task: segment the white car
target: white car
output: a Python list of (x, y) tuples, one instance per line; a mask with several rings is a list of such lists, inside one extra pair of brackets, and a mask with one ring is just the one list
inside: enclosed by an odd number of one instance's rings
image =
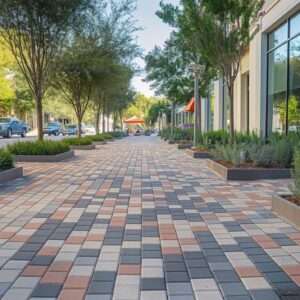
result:
[(90, 125), (83, 125), (82, 128), (82, 132), (83, 130), (84, 134), (89, 135), (94, 135), (96, 134), (96, 130), (94, 126)]

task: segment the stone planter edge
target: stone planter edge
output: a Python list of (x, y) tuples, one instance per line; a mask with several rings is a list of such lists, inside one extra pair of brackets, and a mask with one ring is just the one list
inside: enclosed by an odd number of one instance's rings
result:
[(73, 150), (69, 150), (69, 151), (55, 155), (18, 155), (14, 156), (16, 162), (58, 162), (74, 157), (74, 152)]

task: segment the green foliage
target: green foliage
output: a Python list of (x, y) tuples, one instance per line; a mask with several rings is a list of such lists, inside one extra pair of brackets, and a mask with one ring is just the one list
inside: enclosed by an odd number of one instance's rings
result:
[(106, 140), (112, 140), (113, 138), (112, 134), (110, 133), (102, 133), (101, 136)]
[(72, 146), (78, 146), (91, 145), (93, 141), (91, 137), (85, 136), (87, 137), (67, 138), (62, 141), (67, 145)]
[(94, 142), (104, 142), (105, 140), (103, 136), (99, 134), (97, 135), (87, 136)]
[(58, 141), (54, 141), (44, 140), (46, 141), (24, 142), (19, 142), (7, 146), (8, 151), (15, 155), (55, 155), (66, 152), (70, 150), (69, 146), (66, 143)]
[(222, 160), (223, 161), (232, 163), (235, 167), (239, 167), (240, 165), (246, 161), (245, 151), (245, 147), (244, 145), (234, 144), (220, 145), (218, 143), (212, 151), (213, 156), (218, 160)]
[(118, 139), (122, 138), (126, 136), (124, 132), (122, 131), (113, 131), (115, 132), (111, 132), (107, 133), (109, 134), (114, 138)]
[(252, 135), (246, 136), (240, 135), (234, 144), (230, 144), (228, 138), (227, 144), (216, 144), (212, 152), (215, 158), (218, 159), (230, 162), (236, 166), (243, 161), (258, 167), (263, 167), (268, 168), (272, 167), (285, 168), (290, 168), (292, 164), (295, 146), (298, 144), (294, 135), (294, 138), (282, 136), (271, 137), (267, 142), (262, 140), (258, 139), (256, 135)]
[(14, 162), (13, 157), (10, 152), (6, 150), (0, 149), (0, 171), (2, 171), (10, 169), (14, 167)]
[(295, 195), (299, 197), (300, 195), (300, 149), (299, 147), (295, 150), (294, 161), (294, 171), (293, 175), (294, 179), (294, 185), (292, 188), (293, 191)]
[(168, 116), (167, 117), (168, 124), (170, 122), (171, 118), (171, 112), (169, 103), (166, 101), (157, 101), (159, 102), (153, 103), (148, 112), (146, 120), (146, 123), (150, 125), (150, 126), (154, 126), (155, 124), (158, 120), (160, 116), (164, 115)]

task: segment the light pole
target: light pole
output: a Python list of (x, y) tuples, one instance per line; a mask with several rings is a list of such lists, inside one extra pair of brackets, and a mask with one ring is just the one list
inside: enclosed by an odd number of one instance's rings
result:
[(204, 70), (204, 66), (197, 64), (191, 64), (189, 69), (193, 72), (194, 78), (194, 132), (193, 143), (194, 147), (196, 147), (198, 143), (197, 132), (201, 133), (201, 116), (202, 112), (201, 107), (201, 101), (199, 91), (199, 85), (200, 77), (201, 75)]

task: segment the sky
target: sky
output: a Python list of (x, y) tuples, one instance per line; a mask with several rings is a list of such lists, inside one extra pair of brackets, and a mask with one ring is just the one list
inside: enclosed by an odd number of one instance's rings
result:
[[(169, 25), (163, 23), (155, 14), (159, 8), (159, 4), (160, 0), (137, 0), (137, 5), (136, 18), (138, 22), (138, 26), (143, 29), (138, 33), (138, 42), (141, 47), (144, 51), (144, 56), (156, 46), (163, 46), (164, 42), (167, 40), (172, 29)], [(150, 96), (154, 95), (154, 91), (151, 91), (150, 84), (143, 81), (145, 74), (141, 74), (141, 76), (136, 76), (133, 80), (133, 85), (136, 90), (137, 91), (146, 95), (146, 96)], [(138, 59), (138, 63), (143, 69), (145, 65), (143, 59), (139, 60)], [(179, 0), (168, 0), (167, 2), (174, 4), (178, 4)]]

